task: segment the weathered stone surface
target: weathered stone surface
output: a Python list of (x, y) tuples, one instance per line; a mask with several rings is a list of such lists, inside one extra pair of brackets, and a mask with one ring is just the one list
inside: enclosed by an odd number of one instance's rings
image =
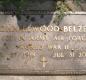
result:
[(85, 80), (86, 78), (86, 76), (0, 76), (0, 80), (35, 80), (33, 79), (38, 80), (60, 80), (58, 79), (63, 80)]
[[(23, 29), (28, 30), (29, 27), (30, 29), (35, 28), (32, 26), (35, 26), (39, 29), (39, 28), (43, 27), (43, 25), (50, 27), (50, 25), (56, 26), (56, 23), (54, 23), (54, 19), (55, 15), (44, 15), (44, 16), (41, 20), (40, 15), (29, 15), (29, 19), (30, 18), (27, 22), (25, 16), (22, 16), (20, 21), (15, 17), (17, 16), (5, 15), (0, 15), (0, 74), (85, 74), (86, 72), (86, 52), (86, 42), (85, 44), (86, 39), (85, 37), (85, 40), (68, 40), (68, 37), (71, 36), (75, 35), (76, 36), (81, 36), (85, 35), (85, 32), (76, 33), (74, 32), (68, 33), (70, 32), (65, 33), (63, 32), (63, 28), (64, 24), (66, 26), (74, 25), (78, 30), (77, 26), (80, 25), (81, 25), (85, 26), (86, 24), (86, 15), (78, 14), (80, 15), (68, 15), (63, 18), (59, 25), (60, 26), (60, 30), (59, 32), (53, 31), (46, 32), (42, 31), (34, 31), (36, 32), (30, 31), (22, 31), (21, 27), (24, 26)], [(62, 38), (60, 41), (59, 39), (55, 40), (55, 36), (62, 36)], [(70, 48), (69, 49), (65, 49), (65, 45), (66, 47), (68, 44)], [(84, 56), (80, 56), (80, 52), (84, 54)], [(74, 56), (71, 54), (69, 53), (75, 53), (75, 55)], [(60, 50), (59, 45), (61, 45), (61, 49)], [(54, 47), (47, 46), (50, 45)], [(39, 24), (39, 27), (36, 26)], [(60, 55), (56, 54), (59, 53)], [(32, 35), (32, 39), (31, 37)], [(71, 56), (72, 55), (72, 58)]]

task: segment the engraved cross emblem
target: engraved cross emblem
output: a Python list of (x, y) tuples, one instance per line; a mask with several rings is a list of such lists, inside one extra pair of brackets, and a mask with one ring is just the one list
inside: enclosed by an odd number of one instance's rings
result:
[(44, 69), (46, 66), (47, 61), (45, 57), (42, 57), (41, 62), (42, 62)]

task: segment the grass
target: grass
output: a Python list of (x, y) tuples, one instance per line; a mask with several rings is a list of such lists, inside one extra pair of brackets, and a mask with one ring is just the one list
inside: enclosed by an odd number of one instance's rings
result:
[[(9, 9), (13, 7), (16, 9), (16, 16), (18, 16), (20, 20), (19, 14), (21, 14), (21, 11), (26, 9), (29, 4), (27, 3), (31, 2), (35, 3), (33, 2), (38, 2), (42, 3), (47, 0), (0, 0), (0, 5), (5, 9)], [(59, 16), (58, 14), (59, 21), (62, 20), (63, 17), (65, 16), (64, 13), (65, 12), (69, 11), (71, 9), (65, 4), (65, 0), (53, 0), (57, 2), (55, 3), (60, 3), (56, 5), (56, 10), (60, 12)], [(79, 6), (81, 0), (72, 0)]]

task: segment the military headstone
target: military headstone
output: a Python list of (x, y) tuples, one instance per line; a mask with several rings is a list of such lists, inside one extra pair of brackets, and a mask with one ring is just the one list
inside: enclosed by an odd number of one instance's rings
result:
[(35, 15), (34, 11), (31, 11), (31, 14), (23, 15), (21, 15), (21, 19), (18, 18), (14, 15), (4, 15), (3, 11), (2, 13), (1, 11), (0, 15), (1, 13), (0, 18), (0, 74), (30, 74), (37, 74), (41, 75), (42, 74), (86, 74), (86, 12), (77, 12), (71, 13), (73, 12), (64, 13), (65, 15), (58, 25), (57, 25), (58, 20), (56, 19), (59, 14), (58, 12), (54, 12), (47, 10), (48, 11), (44, 10), (43, 9), (41, 13), (38, 9), (37, 11), (39, 14), (36, 13)]

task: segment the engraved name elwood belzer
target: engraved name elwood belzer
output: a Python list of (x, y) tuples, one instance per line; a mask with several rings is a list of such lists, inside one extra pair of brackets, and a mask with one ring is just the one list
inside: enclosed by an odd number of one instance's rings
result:
[[(8, 15), (0, 15), (0, 74), (85, 74), (86, 72), (86, 17), (85, 13), (83, 13), (76, 15), (76, 13), (71, 13), (71, 15), (66, 15), (63, 19), (59, 24), (59, 26), (58, 27), (55, 21), (57, 15), (28, 15), (30, 16), (21, 15), (21, 19), (19, 21), (16, 16)], [(28, 21), (27, 19), (28, 17)], [(85, 15), (82, 15), (83, 14)]]

